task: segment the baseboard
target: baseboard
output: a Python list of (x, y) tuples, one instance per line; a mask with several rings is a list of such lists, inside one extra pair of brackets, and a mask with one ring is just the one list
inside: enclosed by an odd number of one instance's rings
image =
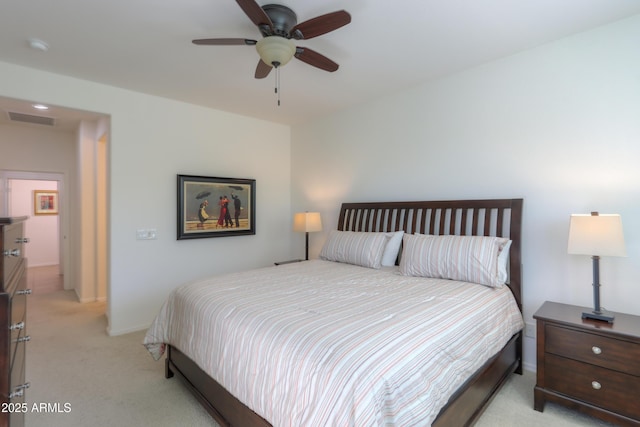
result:
[(129, 328), (119, 329), (113, 329), (109, 326), (108, 328), (107, 326), (107, 334), (110, 336), (116, 336), (123, 335), (135, 332), (144, 331), (146, 331), (151, 326), (151, 322), (149, 324), (137, 326)]
[(74, 291), (78, 300), (80, 303), (101, 302), (105, 302), (107, 301), (107, 297), (93, 297), (81, 298), (77, 290), (78, 289), (69, 289)]
[(28, 268), (47, 267), (57, 266), (60, 264), (56, 262), (50, 263), (43, 263), (33, 264), (32, 265), (31, 260), (29, 260)]
[(75, 288), (74, 291), (79, 302), (82, 303), (86, 303), (95, 302), (96, 300), (96, 298), (95, 297), (91, 298), (81, 298), (77, 290)]

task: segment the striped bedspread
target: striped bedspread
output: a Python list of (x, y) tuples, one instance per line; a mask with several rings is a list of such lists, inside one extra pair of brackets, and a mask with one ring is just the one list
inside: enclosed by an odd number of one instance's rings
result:
[(173, 292), (146, 334), (144, 344), (156, 359), (162, 357), (165, 342), (177, 347), (240, 400), (276, 427), (339, 426), (429, 426), (453, 392), (489, 358), (499, 351), (512, 335), (524, 327), (522, 317), (508, 288), (495, 289), (462, 282), (401, 276), (394, 268), (378, 270), (320, 260), (315, 260), (219, 276), (184, 285)]

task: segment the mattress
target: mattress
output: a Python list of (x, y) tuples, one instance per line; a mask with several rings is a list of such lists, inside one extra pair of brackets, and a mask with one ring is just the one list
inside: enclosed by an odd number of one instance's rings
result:
[(378, 270), (322, 260), (314, 260), (217, 276), (182, 285), (172, 292), (145, 336), (143, 343), (156, 360), (161, 357), (167, 344), (174, 346), (191, 358), (198, 366), (246, 405), (276, 427), (305, 426), (335, 426), (430, 425), (454, 392), (516, 333), (523, 328), (523, 318), (508, 287), (494, 288), (458, 281), (403, 276), (393, 267)]

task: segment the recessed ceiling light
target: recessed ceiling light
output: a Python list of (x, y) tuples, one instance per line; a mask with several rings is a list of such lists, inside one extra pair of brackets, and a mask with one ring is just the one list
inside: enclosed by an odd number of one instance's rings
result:
[(49, 45), (45, 42), (39, 39), (29, 39), (28, 42), (30, 47), (37, 50), (44, 51), (48, 51), (49, 47)]
[(34, 103), (33, 108), (40, 110), (48, 110), (49, 108), (48, 106), (41, 104), (35, 104)]

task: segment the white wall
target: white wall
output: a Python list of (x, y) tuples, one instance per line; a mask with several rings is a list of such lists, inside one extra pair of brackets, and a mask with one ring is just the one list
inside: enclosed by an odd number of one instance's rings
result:
[(74, 145), (75, 137), (72, 133), (60, 132), (55, 132), (46, 127), (38, 128), (31, 126), (7, 125), (0, 125), (0, 170), (19, 171), (33, 171), (57, 173), (64, 174), (67, 180), (75, 180), (75, 149)]
[[(526, 322), (533, 322), (532, 315), (544, 300), (551, 300), (587, 306), (592, 306), (591, 263), (590, 258), (566, 254), (569, 214), (596, 211), (622, 214), (629, 257), (601, 259), (602, 305), (611, 310), (640, 314), (640, 166), (640, 54), (640, 15), (636, 17), (527, 51), (429, 84), (292, 129), (292, 206), (294, 210), (320, 210), (326, 230), (335, 228), (341, 201), (415, 200), (524, 197), (523, 261), (524, 265), (524, 313)], [(526, 338), (524, 360), (528, 369), (535, 369), (535, 340)], [(317, 255), (323, 242), (323, 235), (312, 234), (310, 257)], [(293, 235), (293, 245), (303, 245), (302, 240)]]
[[(291, 240), (290, 165), (290, 131), (289, 127), (160, 98), (5, 63), (0, 63), (0, 96), (30, 100), (111, 115), (108, 153), (109, 159), (109, 322), (109, 333), (118, 334), (144, 328), (151, 322), (169, 292), (182, 282), (206, 275), (267, 265), (289, 256), (289, 244)], [(176, 241), (176, 174), (187, 174), (256, 179), (256, 235)], [(158, 240), (137, 241), (135, 237), (137, 228), (157, 228)]]

